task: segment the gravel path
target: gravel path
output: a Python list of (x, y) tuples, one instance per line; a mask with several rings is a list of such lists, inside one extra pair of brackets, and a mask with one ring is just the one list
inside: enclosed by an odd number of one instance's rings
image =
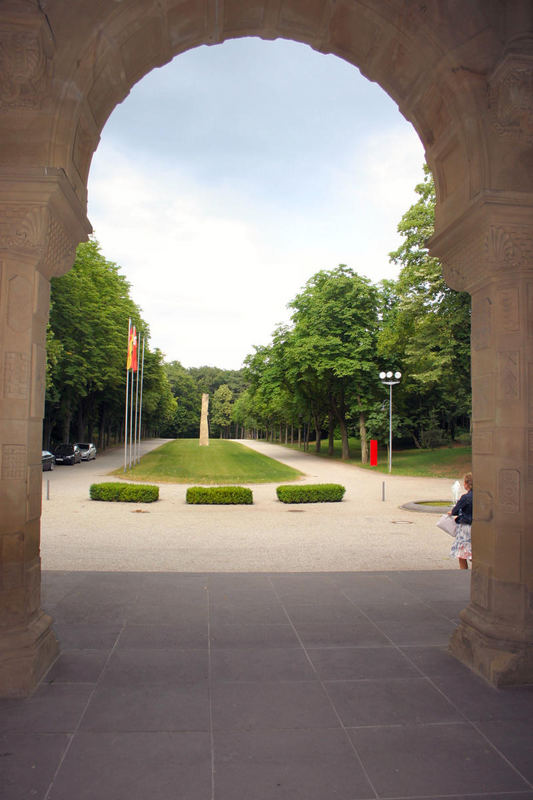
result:
[[(448, 558), (451, 538), (437, 527), (435, 514), (402, 510), (401, 504), (414, 500), (451, 499), (452, 480), (387, 476), (267, 443), (246, 441), (242, 443), (306, 473), (303, 482), (339, 482), (348, 489), (342, 503), (286, 505), (277, 501), (274, 484), (250, 485), (254, 493), (254, 506), (190, 506), (185, 503), (186, 484), (160, 484), (160, 500), (153, 504), (123, 504), (90, 501), (88, 492), (90, 483), (114, 479), (108, 474), (123, 463), (123, 450), (119, 448), (98, 456), (94, 461), (43, 473), (43, 501), (41, 549), (42, 566), (45, 570), (227, 572), (426, 570), (453, 568), (455, 562)], [(162, 444), (165, 440), (155, 439), (142, 443), (142, 454)], [(386, 500), (382, 500), (383, 482)]]

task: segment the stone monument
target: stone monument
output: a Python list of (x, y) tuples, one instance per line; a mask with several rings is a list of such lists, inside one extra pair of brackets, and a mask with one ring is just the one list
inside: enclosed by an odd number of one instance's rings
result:
[(209, 394), (204, 393), (202, 396), (201, 419), (200, 424), (200, 433), (199, 446), (209, 446), (208, 412)]

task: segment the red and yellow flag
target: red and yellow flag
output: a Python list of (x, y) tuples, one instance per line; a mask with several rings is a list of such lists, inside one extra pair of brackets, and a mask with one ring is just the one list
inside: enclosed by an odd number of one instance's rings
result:
[[(134, 346), (134, 342), (136, 339), (136, 335), (135, 326), (131, 326), (129, 330), (128, 344), (127, 357), (127, 370), (132, 369), (133, 362)], [(136, 352), (136, 346), (135, 349)]]
[(137, 354), (138, 348), (138, 339), (134, 326), (133, 331), (133, 339), (132, 350), (131, 367), (133, 372), (137, 372), (138, 368), (138, 358)]

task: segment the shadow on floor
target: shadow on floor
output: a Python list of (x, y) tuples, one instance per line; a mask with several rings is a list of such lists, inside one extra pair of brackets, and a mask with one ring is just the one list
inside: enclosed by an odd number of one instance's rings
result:
[(361, 798), (419, 798), (533, 800), (533, 687), (495, 691), (446, 653), (447, 641), (468, 598), (470, 573), (455, 570), (427, 572), (220, 574), (43, 572), (43, 606), (53, 617), (62, 652), (31, 699), (0, 701), (0, 797), (4, 800), (252, 800), (357, 800)]

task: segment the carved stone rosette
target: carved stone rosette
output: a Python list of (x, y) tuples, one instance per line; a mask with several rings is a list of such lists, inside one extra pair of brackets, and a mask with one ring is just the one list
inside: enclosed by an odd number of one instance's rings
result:
[(527, 56), (509, 53), (502, 60), (489, 79), (489, 108), (494, 128), (499, 135), (528, 143), (533, 142), (533, 56)]
[(47, 94), (47, 85), (52, 77), (53, 38), (47, 20), (38, 3), (25, 0), (14, 2), (9, 0), (2, 5), (2, 19), (0, 23), (0, 111), (39, 108)]

